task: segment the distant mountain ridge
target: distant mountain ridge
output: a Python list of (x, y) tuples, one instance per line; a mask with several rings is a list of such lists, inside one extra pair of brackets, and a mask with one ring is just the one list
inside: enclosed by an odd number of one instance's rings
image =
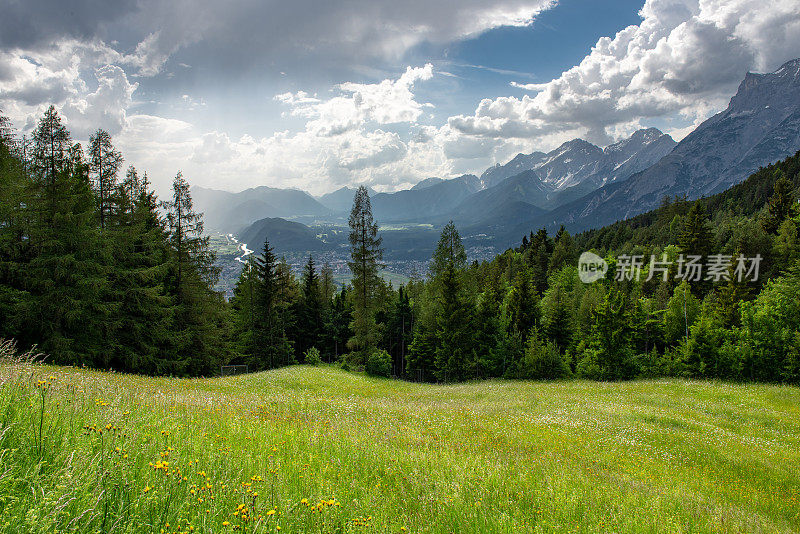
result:
[(330, 214), (330, 210), (306, 192), (296, 189), (286, 189), (261, 186), (234, 193), (196, 186), (192, 186), (191, 191), (195, 209), (204, 213), (204, 221), (207, 228), (225, 232), (235, 232), (257, 220), (266, 217), (277, 217), (288, 218), (300, 216), (321, 216)]
[[(674, 145), (672, 138), (652, 128), (636, 132), (629, 138), (603, 149), (580, 139), (569, 141), (549, 153), (520, 154), (504, 165), (496, 165), (486, 170), (479, 178), (469, 173), (449, 180), (430, 176), (409, 189), (381, 194), (369, 189), (374, 216), (382, 222), (436, 222), (446, 218), (463, 219), (466, 212), (475, 216), (470, 222), (492, 218), (492, 214), (524, 213), (523, 203), (545, 210), (572, 200), (603, 184), (624, 179), (654, 161)], [(206, 226), (210, 229), (227, 232), (235, 232), (264, 217), (347, 217), (356, 188), (347, 186), (315, 198), (304, 191), (263, 186), (234, 193), (195, 186), (191, 189), (197, 209), (205, 213)], [(514, 176), (516, 180), (503, 184)], [(524, 189), (522, 197), (517, 194)]]
[[(629, 137), (603, 149), (582, 139), (576, 139), (565, 143), (548, 153), (520, 154), (504, 166), (494, 166), (483, 175), (485, 181), (487, 175), (495, 183), (463, 200), (448, 217), (463, 225), (472, 226), (488, 225), (496, 228), (516, 223), (519, 218), (526, 220), (579, 198), (605, 184), (625, 180), (634, 173), (648, 167), (672, 150), (676, 143), (671, 137), (654, 128), (639, 130)], [(508, 168), (515, 172), (527, 164), (533, 167), (503, 179)], [(529, 206), (527, 212), (521, 202)]]
[(552, 192), (584, 184), (594, 187), (623, 180), (655, 163), (673, 149), (677, 143), (668, 135), (655, 128), (637, 130), (631, 136), (603, 149), (582, 139), (574, 139), (564, 143), (549, 153), (535, 152), (531, 154), (519, 154), (505, 165), (498, 164), (486, 170), (480, 177), (486, 189), (498, 186), (507, 179), (526, 171), (535, 170), (538, 177)]
[(521, 221), (516, 230), (524, 227), (563, 224), (577, 230), (601, 226), (654, 209), (665, 196), (685, 195), (693, 199), (719, 192), (741, 181), (759, 168), (789, 156), (800, 148), (800, 58), (786, 63), (773, 73), (760, 74), (748, 73), (725, 110), (706, 120), (685, 138), (667, 155), (653, 165), (623, 181), (608, 184), (571, 203), (558, 207), (544, 215)]
[(481, 189), (480, 179), (474, 175), (463, 175), (454, 179), (428, 182), (433, 184), (422, 188), (415, 188), (389, 193), (379, 193), (371, 197), (372, 209), (376, 219), (383, 222), (419, 220), (423, 222), (439, 214), (448, 213), (457, 206), (459, 202)]
[[(354, 196), (358, 188), (345, 186), (337, 190), (317, 197), (318, 201), (333, 212), (346, 212), (350, 210), (352, 206)], [(371, 188), (367, 187), (368, 193), (370, 197), (376, 194)]]

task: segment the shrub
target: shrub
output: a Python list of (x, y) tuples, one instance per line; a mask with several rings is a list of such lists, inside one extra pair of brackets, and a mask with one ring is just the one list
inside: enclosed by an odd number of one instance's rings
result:
[(365, 369), (368, 375), (386, 377), (391, 376), (392, 368), (392, 358), (386, 351), (381, 349), (374, 352), (370, 355), (367, 361)]
[(536, 337), (532, 336), (526, 348), (518, 367), (518, 377), (529, 379), (561, 379), (571, 376), (571, 370), (555, 343), (551, 341), (544, 342)]
[(319, 350), (315, 347), (311, 347), (311, 348), (307, 350), (304, 354), (304, 362), (309, 365), (315, 365), (313, 366), (321, 365), (322, 361)]

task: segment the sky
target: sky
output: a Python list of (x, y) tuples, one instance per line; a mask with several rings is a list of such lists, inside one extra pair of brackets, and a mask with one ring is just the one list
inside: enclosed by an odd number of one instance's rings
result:
[(800, 3), (796, 0), (405, 0), (224, 0), (71, 0), (0, 0), (0, 108), (21, 133), (30, 133), (48, 105), (55, 104), (76, 140), (84, 143), (98, 127), (108, 131), (128, 163), (146, 172), (162, 197), (178, 170), (194, 185), (236, 191), (262, 185), (299, 188), (318, 195), (346, 186), (368, 185), (381, 192), (406, 188), (425, 178), (476, 174), (521, 152), (548, 151), (577, 136), (604, 147), (644, 127), (656, 127), (680, 140), (703, 120), (724, 109), (747, 71), (769, 72), (800, 55)]

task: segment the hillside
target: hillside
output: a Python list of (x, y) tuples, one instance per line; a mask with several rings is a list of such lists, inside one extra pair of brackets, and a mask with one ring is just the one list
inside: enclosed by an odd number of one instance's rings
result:
[(760, 74), (748, 73), (725, 110), (708, 119), (687, 136), (667, 155), (654, 165), (624, 181), (608, 184), (578, 200), (560, 207), (533, 221), (534, 225), (551, 224), (554, 220), (573, 229), (595, 228), (656, 208), (664, 196), (686, 195), (692, 200), (722, 191), (740, 182), (760, 168), (792, 154), (800, 148), (800, 58), (786, 63), (773, 73)]
[(313, 230), (302, 224), (278, 218), (265, 218), (254, 222), (238, 233), (239, 241), (246, 243), (253, 250), (260, 250), (268, 237), (270, 245), (277, 253), (295, 251), (314, 251), (323, 250), (328, 247), (321, 239), (317, 238)]
[(266, 217), (282, 217), (319, 216), (329, 214), (331, 210), (303, 190), (285, 189), (263, 186), (252, 188), (236, 193), (194, 186), (191, 190), (195, 209), (204, 214), (205, 228), (226, 233), (239, 231), (246, 226)]
[(796, 532), (800, 527), (798, 492), (800, 485), (800, 389), (788, 387), (725, 384), (675, 380), (621, 383), (492, 381), (455, 386), (437, 386), (367, 378), (332, 368), (291, 367), (239, 377), (181, 380), (5, 363), (0, 370), (4, 476), (0, 491), (4, 517), (0, 532), (111, 531), (120, 533), (183, 532), (329, 532), (610, 532)]

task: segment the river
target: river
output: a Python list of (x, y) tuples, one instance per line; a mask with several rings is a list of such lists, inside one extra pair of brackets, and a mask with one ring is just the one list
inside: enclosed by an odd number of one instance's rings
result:
[(227, 234), (227, 238), (231, 241), (237, 245), (238, 250), (242, 253), (241, 256), (236, 257), (235, 260), (241, 263), (245, 263), (246, 262), (245, 258), (253, 252), (253, 250), (249, 249), (246, 243), (239, 243), (237, 239), (231, 234)]

